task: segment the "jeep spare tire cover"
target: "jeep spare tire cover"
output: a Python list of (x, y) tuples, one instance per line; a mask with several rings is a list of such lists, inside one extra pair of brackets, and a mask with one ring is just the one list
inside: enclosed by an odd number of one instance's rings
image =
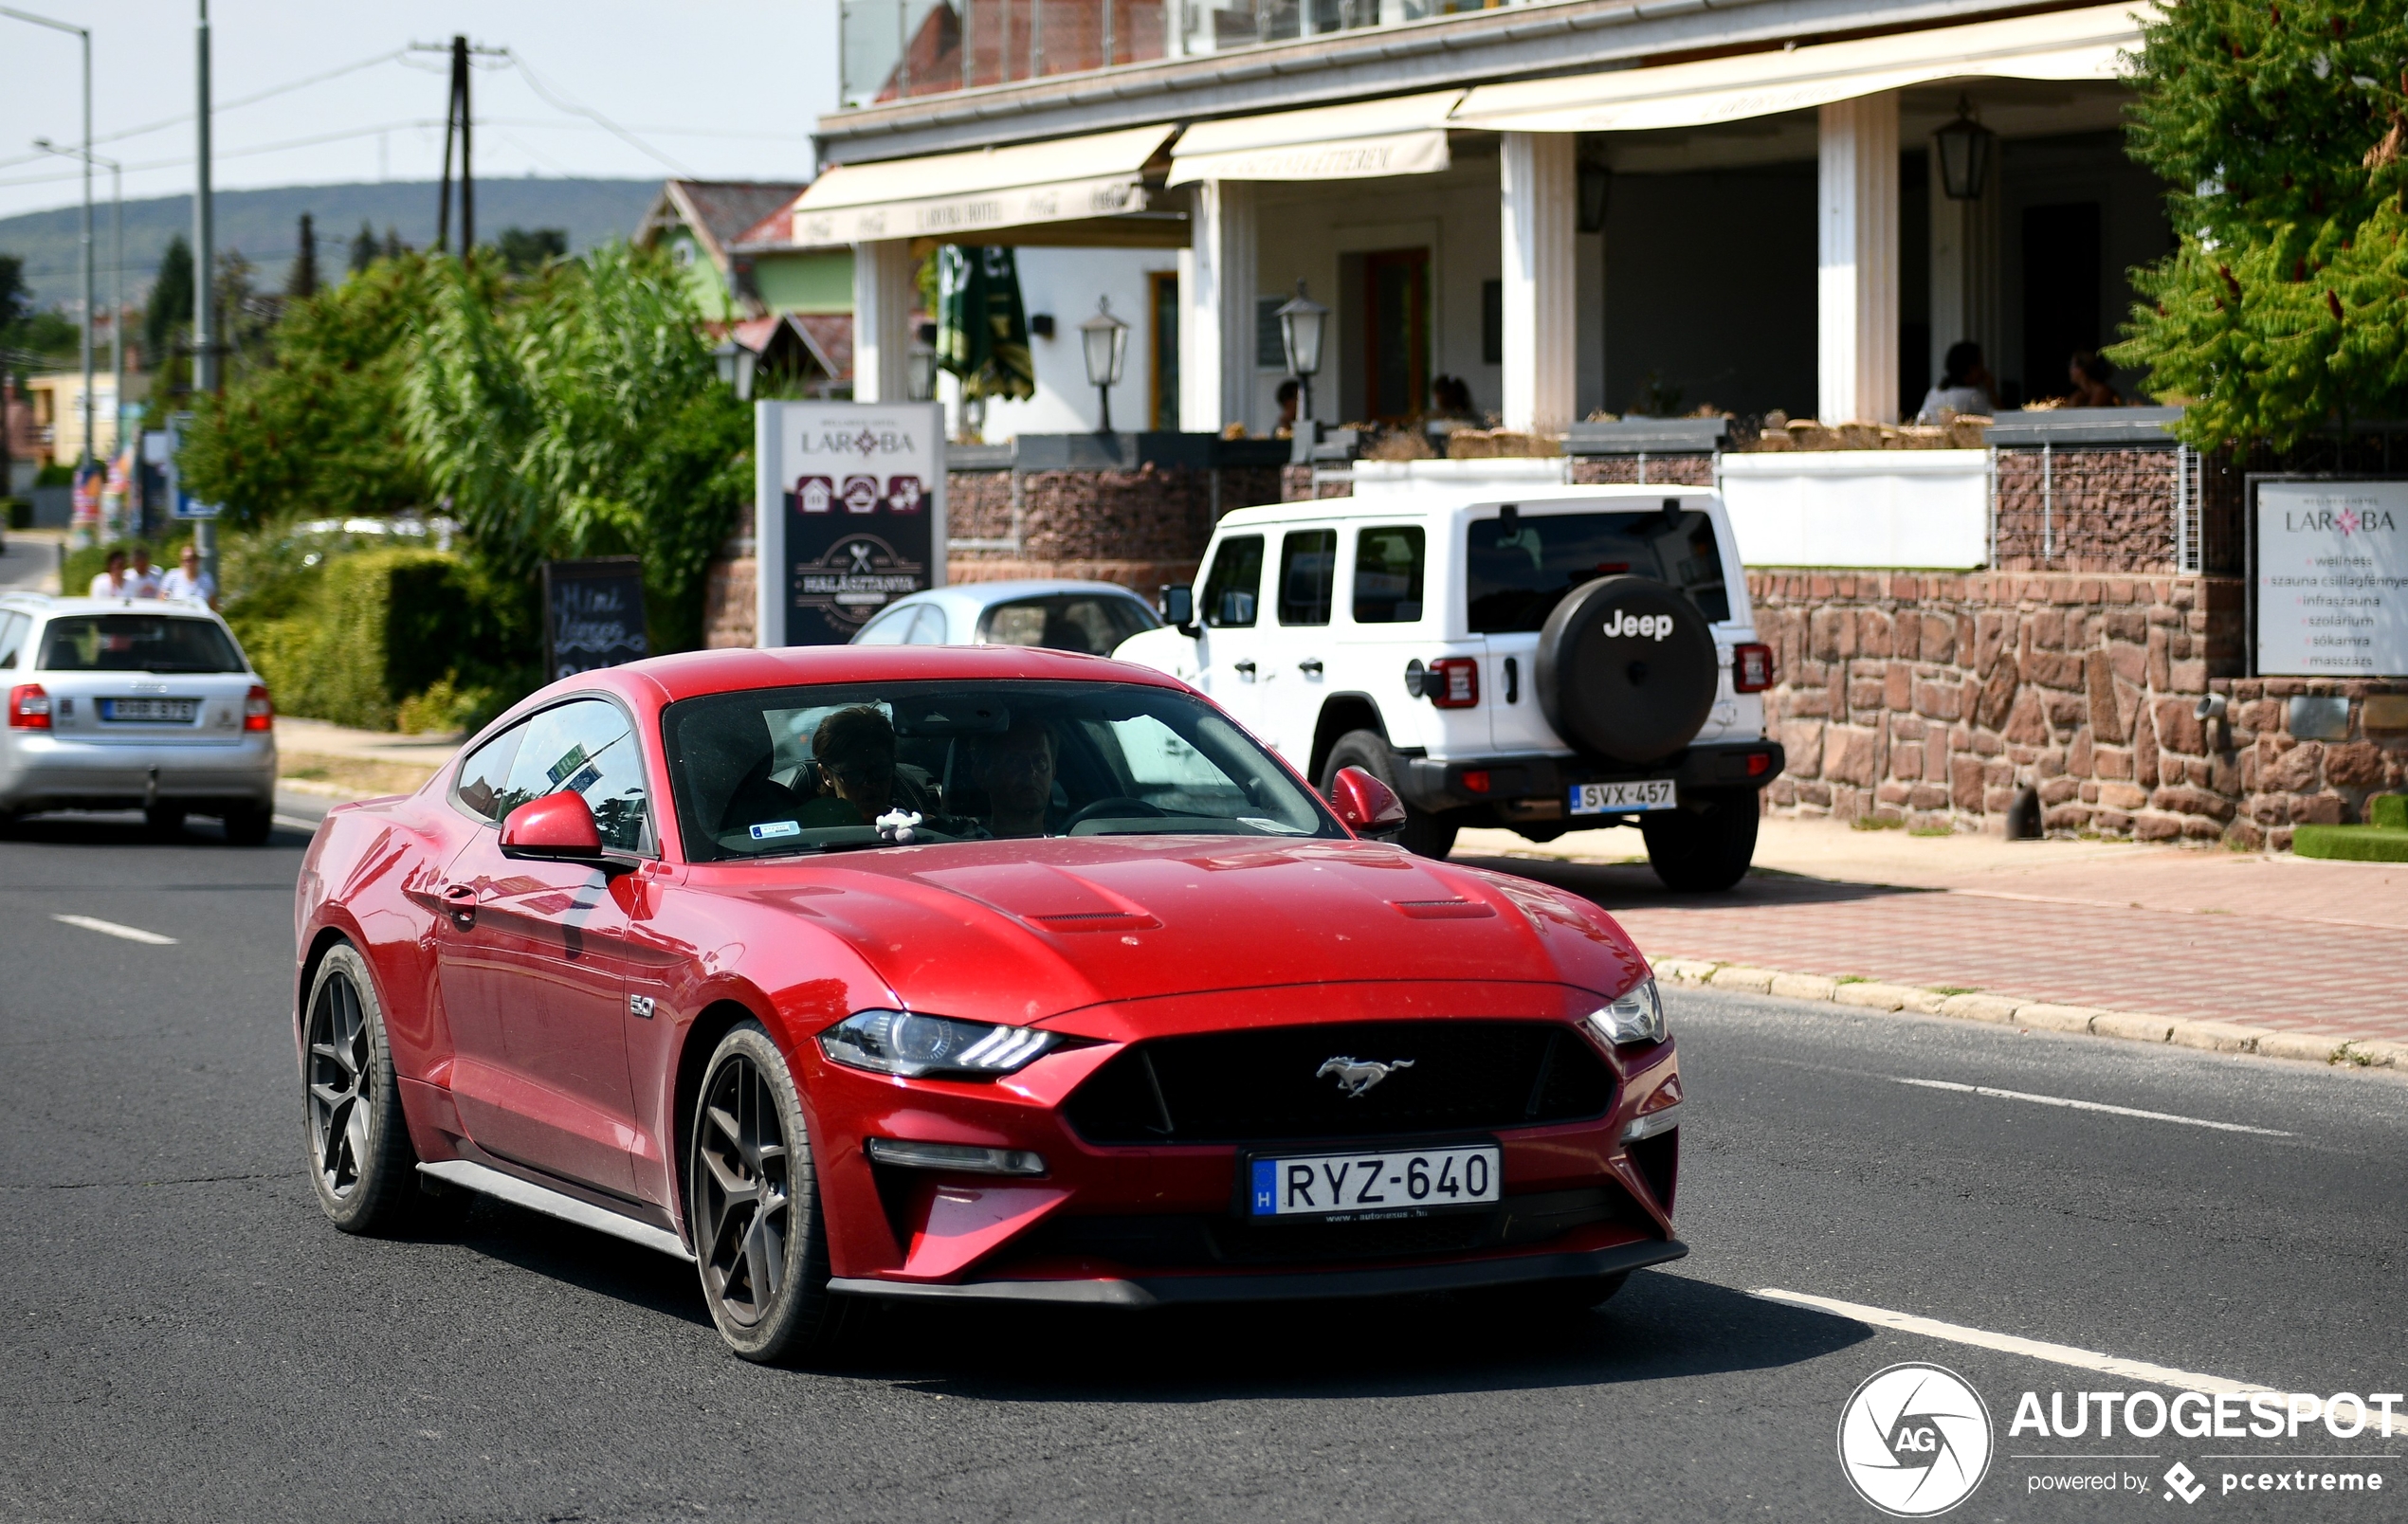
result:
[(1652, 578), (1625, 574), (1599, 578), (1577, 588), (1557, 606), (1542, 627), (1535, 660), (1535, 686), (1543, 714), (1560, 737), (1578, 749), (1630, 765), (1649, 766), (1678, 753), (1690, 742), (1710, 714), (1718, 688), (1719, 662), (1710, 627), (1696, 605), (1670, 586)]

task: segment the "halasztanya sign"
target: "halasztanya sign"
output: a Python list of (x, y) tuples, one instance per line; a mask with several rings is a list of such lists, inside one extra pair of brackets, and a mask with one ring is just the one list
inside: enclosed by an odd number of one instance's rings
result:
[(637, 661), (649, 654), (640, 561), (631, 556), (545, 562), (542, 569), (545, 680), (556, 680), (584, 672)]
[(2370, 678), (2408, 675), (2408, 481), (2269, 481), (2258, 482), (2255, 529), (2255, 670), (2259, 675)]
[(943, 419), (940, 405), (763, 401), (757, 408), (757, 642), (762, 646), (843, 644), (894, 599), (943, 583), (946, 535)]

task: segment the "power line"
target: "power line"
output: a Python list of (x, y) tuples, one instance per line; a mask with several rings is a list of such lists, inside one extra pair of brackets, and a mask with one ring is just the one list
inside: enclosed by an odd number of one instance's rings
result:
[(623, 140), (685, 178), (697, 177), (695, 171), (664, 154), (599, 112), (564, 100), (546, 84), (521, 55), (506, 48), (500, 50), (516, 64), (538, 96), (556, 108), (595, 121)]

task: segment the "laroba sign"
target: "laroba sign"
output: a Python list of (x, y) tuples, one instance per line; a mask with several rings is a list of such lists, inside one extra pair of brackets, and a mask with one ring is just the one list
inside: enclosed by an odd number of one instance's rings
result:
[(761, 402), (757, 415), (757, 643), (763, 646), (845, 643), (887, 603), (943, 582), (946, 537), (943, 419), (939, 405), (933, 403)]
[(2408, 675), (2408, 481), (2265, 481), (2258, 484), (2255, 546), (2255, 668), (2259, 675), (2374, 678)]

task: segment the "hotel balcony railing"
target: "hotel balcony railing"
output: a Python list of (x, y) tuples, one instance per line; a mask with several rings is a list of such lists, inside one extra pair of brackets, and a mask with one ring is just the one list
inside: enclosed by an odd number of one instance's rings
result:
[(1281, 43), (1305, 37), (1427, 21), (1437, 17), (1541, 0), (842, 0), (842, 101), (848, 110), (917, 97)]

